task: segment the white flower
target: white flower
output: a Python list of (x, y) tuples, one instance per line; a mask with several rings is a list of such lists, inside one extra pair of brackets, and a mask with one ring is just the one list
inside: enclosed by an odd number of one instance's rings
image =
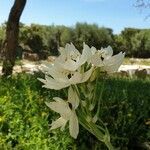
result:
[(98, 67), (100, 67), (101, 70), (110, 73), (116, 72), (122, 63), (125, 55), (125, 53), (120, 52), (119, 54), (112, 56), (113, 55), (113, 51), (111, 47), (109, 46), (106, 48), (102, 48), (101, 50), (95, 51), (94, 51), (92, 56), (90, 60), (88, 61), (91, 63), (95, 66)]
[(101, 51), (102, 57), (105, 59), (109, 59), (113, 54), (113, 49), (109, 46), (106, 48), (102, 48)]
[(55, 61), (54, 63), (55, 65), (67, 70), (71, 71), (75, 71), (76, 70), (82, 65), (90, 58), (92, 54), (91, 50), (88, 45), (87, 46), (84, 42), (83, 46), (83, 50), (81, 55), (80, 53), (75, 47), (72, 43), (70, 44), (66, 44), (65, 48), (62, 48), (59, 50), (61, 54)]
[(106, 60), (105, 58), (103, 62), (104, 64), (104, 68), (103, 68), (106, 72), (111, 73), (118, 71), (119, 68), (123, 61), (125, 55), (126, 54), (121, 52), (118, 54), (113, 56)]
[(65, 48), (61, 48), (60, 53), (61, 53), (59, 57), (55, 59), (54, 63), (53, 64), (49, 64), (47, 63), (43, 68), (42, 66), (42, 71), (46, 74), (45, 79), (38, 79), (45, 84), (43, 87), (51, 89), (59, 90), (66, 87), (70, 86), (70, 85), (82, 83), (87, 81), (90, 77), (92, 73), (93, 69), (93, 67), (92, 67), (88, 70), (84, 71), (83, 67), (81, 66), (92, 56), (92, 52), (90, 48), (85, 44), (84, 45), (82, 56), (79, 52), (74, 46), (72, 43), (70, 44), (66, 44), (66, 46)]
[(93, 69), (93, 67), (91, 67), (88, 71), (84, 72), (81, 72), (81, 68), (77, 69), (79, 70), (74, 71), (70, 71), (60, 68), (54, 64), (54, 65), (45, 66), (45, 69), (42, 70), (45, 71), (47, 75), (46, 74), (45, 79), (41, 79), (41, 77), (39, 80), (44, 83), (43, 87), (51, 89), (59, 90), (63, 88), (67, 87), (71, 85), (82, 83), (87, 81), (90, 77), (92, 73)]
[(54, 98), (55, 102), (46, 103), (46, 105), (54, 111), (60, 114), (60, 119), (59, 117), (56, 121), (52, 122), (51, 126), (51, 130), (54, 129), (61, 127), (62, 131), (63, 130), (67, 122), (69, 121), (69, 130), (70, 134), (73, 138), (77, 138), (77, 136), (79, 132), (79, 128), (78, 119), (75, 111), (77, 108), (79, 104), (79, 99), (77, 94), (72, 88), (71, 86), (68, 91), (68, 101), (64, 101), (64, 100), (58, 97), (56, 97)]

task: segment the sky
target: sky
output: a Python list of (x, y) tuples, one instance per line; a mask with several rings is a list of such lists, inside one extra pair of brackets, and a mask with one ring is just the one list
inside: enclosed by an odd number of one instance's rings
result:
[[(112, 28), (115, 34), (116, 33), (120, 33), (125, 27), (144, 28), (150, 28), (150, 18), (145, 20), (145, 18), (148, 14), (150, 11), (148, 10), (143, 10), (137, 9), (134, 5), (136, 0), (27, 0), (27, 2), (25, 8), (21, 17), (21, 22), (22, 22), (29, 25), (29, 24), (33, 23), (37, 24), (50, 25), (54, 24), (55, 25), (60, 25), (73, 26), (78, 22), (86, 22), (92, 24), (94, 23), (101, 27), (105, 27)], [(14, 0), (0, 0), (0, 24), (4, 23), (7, 19), (9, 14), (9, 12), (13, 4)]]

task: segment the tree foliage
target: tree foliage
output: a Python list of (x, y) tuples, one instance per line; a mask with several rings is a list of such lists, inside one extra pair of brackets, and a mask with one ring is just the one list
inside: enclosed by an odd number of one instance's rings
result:
[[(101, 27), (95, 24), (79, 23), (78, 23), (74, 26), (71, 27), (50, 25), (50, 26), (41, 25), (35, 24), (31, 24), (30, 26), (20, 23), (20, 27), (19, 44), (22, 46), (24, 50), (29, 50), (35, 53), (40, 53), (45, 52), (50, 55), (58, 55), (58, 51), (59, 47), (64, 47), (67, 43), (71, 43), (71, 42), (80, 50), (82, 49), (83, 43), (84, 42), (90, 46), (95, 46), (98, 50), (102, 47), (106, 47), (110, 44), (113, 48), (115, 53), (122, 51), (126, 52), (126, 56), (131, 57), (141, 57), (146, 58), (150, 57), (150, 30), (148, 29), (144, 29), (126, 28), (119, 34), (113, 34), (113, 30), (109, 28)], [(5, 24), (0, 27), (0, 45), (3, 40), (5, 35), (4, 32), (5, 28)]]

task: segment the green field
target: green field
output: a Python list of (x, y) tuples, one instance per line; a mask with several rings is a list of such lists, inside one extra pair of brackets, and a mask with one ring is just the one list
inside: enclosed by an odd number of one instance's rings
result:
[[(77, 139), (75, 140), (70, 137), (67, 128), (64, 133), (59, 130), (49, 131), (49, 126), (52, 120), (56, 118), (56, 114), (49, 109), (47, 107), (44, 102), (50, 99), (55, 96), (59, 96), (63, 94), (62, 91), (47, 90), (42, 88), (42, 85), (36, 78), (43, 75), (39, 74), (33, 75), (22, 74), (18, 75), (14, 75), (13, 77), (5, 78), (0, 78), (0, 150), (10, 149), (21, 150), (97, 150), (105, 150), (104, 145), (96, 140), (96, 138), (91, 135), (80, 126), (80, 133)], [(99, 90), (101, 90), (101, 83), (104, 82), (105, 86), (103, 94), (101, 101), (101, 111), (100, 116), (103, 121), (107, 126), (110, 132), (111, 136), (111, 141), (115, 147), (117, 147), (121, 150), (134, 150), (138, 147), (142, 150), (146, 147), (146, 143), (150, 142), (150, 80), (148, 79), (143, 80), (139, 79), (117, 78), (111, 77), (99, 82)]]

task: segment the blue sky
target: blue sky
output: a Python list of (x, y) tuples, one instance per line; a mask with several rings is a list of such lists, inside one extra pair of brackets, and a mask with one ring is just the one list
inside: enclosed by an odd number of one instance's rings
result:
[[(109, 27), (113, 29), (115, 33), (119, 33), (125, 27), (145, 28), (149, 28), (150, 26), (150, 19), (145, 20), (146, 15), (148, 15), (148, 10), (141, 11), (133, 6), (135, 0), (27, 0), (27, 3), (24, 11), (21, 18), (21, 22), (28, 24), (33, 23), (44, 24), (49, 25), (53, 24), (58, 25), (63, 25), (72, 26), (76, 24), (76, 22), (80, 22), (95, 23), (101, 26)], [(10, 9), (14, 1), (15, 0), (0, 0), (0, 24), (7, 20)]]

